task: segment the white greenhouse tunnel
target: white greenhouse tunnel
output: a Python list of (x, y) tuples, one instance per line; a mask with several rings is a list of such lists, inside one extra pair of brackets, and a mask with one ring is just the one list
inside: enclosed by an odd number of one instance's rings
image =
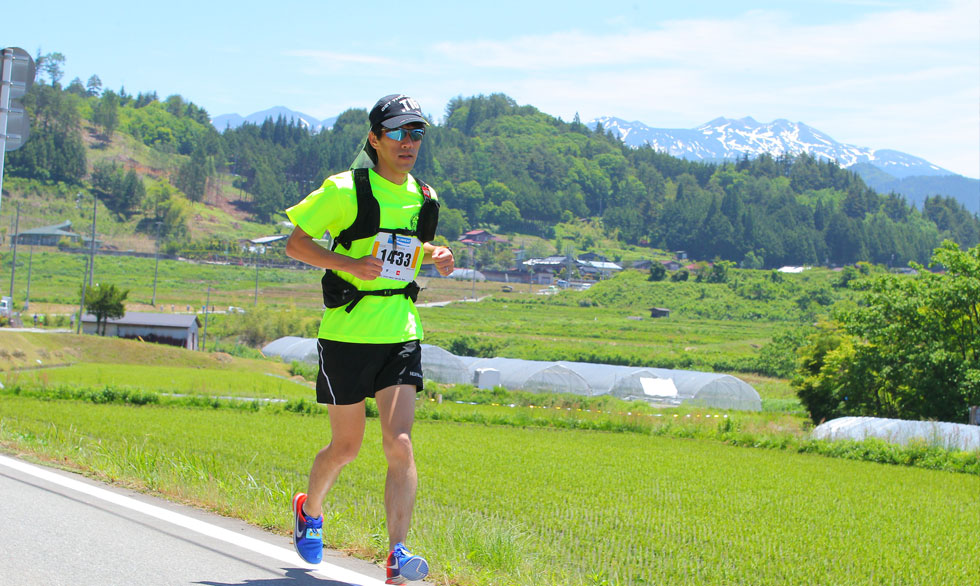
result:
[(905, 445), (915, 441), (950, 450), (975, 451), (980, 450), (980, 426), (946, 422), (928, 421), (916, 421), (869, 417), (859, 417), (853, 416), (834, 419), (818, 425), (813, 432), (813, 438), (827, 440), (846, 440), (861, 441), (868, 438), (875, 438), (891, 443)]
[[(731, 375), (715, 373), (571, 362), (536, 361), (504, 358), (480, 358), (457, 356), (437, 346), (422, 344), (422, 365), (425, 378), (436, 382), (474, 384), (481, 388), (490, 388), (499, 385), (512, 390), (568, 393), (589, 396), (611, 395), (628, 400), (641, 400), (664, 406), (692, 405), (728, 409), (760, 411), (761, 397), (751, 385)], [(284, 362), (298, 361), (317, 364), (316, 339), (284, 337), (270, 343), (261, 350), (266, 356), (280, 356)]]

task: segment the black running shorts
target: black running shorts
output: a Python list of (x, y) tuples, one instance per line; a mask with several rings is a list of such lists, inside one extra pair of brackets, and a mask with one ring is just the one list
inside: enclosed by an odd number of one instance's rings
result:
[(349, 405), (358, 403), (368, 397), (374, 397), (377, 391), (396, 385), (414, 385), (420, 391), (423, 386), (421, 363), (421, 348), (418, 340), (389, 344), (372, 344), (352, 343), (318, 339), (319, 370), (316, 384), (317, 402), (322, 404)]

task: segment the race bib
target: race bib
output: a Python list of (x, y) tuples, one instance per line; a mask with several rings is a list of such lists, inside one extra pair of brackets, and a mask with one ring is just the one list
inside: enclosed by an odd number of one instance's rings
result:
[(372, 250), (372, 255), (382, 261), (383, 265), (380, 276), (386, 278), (407, 282), (413, 281), (417, 265), (421, 262), (423, 254), (421, 242), (417, 237), (411, 236), (397, 235), (381, 232), (376, 236)]

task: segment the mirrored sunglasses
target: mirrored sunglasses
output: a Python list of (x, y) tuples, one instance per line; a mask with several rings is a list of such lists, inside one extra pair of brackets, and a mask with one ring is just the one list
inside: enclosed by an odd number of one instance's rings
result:
[(400, 128), (393, 130), (388, 130), (384, 132), (385, 136), (395, 141), (401, 142), (407, 134), (413, 142), (417, 142), (421, 141), (425, 133), (425, 128), (408, 129)]

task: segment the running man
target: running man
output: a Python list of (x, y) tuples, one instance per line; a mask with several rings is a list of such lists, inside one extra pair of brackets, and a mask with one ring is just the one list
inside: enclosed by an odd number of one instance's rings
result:
[[(411, 437), (417, 391), (423, 387), (420, 341), (424, 335), (414, 301), (418, 288), (414, 281), (422, 263), (433, 263), (440, 274), (449, 275), (455, 266), (451, 249), (431, 244), (438, 208), (433, 190), (411, 176), (427, 124), (416, 101), (404, 95), (388, 95), (377, 102), (368, 115), (371, 127), (362, 149), (349, 170), (326, 179), (322, 186), (286, 212), (295, 227), (287, 242), (286, 253), (293, 258), (326, 270), (323, 283), (326, 308), (318, 332), (319, 371), (316, 388), (317, 401), (328, 405), (331, 433), (330, 443), (315, 455), (306, 493), (298, 493), (293, 500), (295, 548), (306, 562), (317, 563), (322, 559), (323, 501), (344, 467), (358, 455), (365, 429), (365, 399), (373, 396), (377, 405), (387, 466), (384, 497), (389, 544), (386, 585), (423, 579), (428, 573), (427, 560), (410, 552), (405, 545), (416, 495), (417, 477)], [(377, 214), (367, 236), (362, 228), (371, 204), (365, 193), (377, 200)], [(332, 251), (314, 241), (328, 231), (335, 239)]]

